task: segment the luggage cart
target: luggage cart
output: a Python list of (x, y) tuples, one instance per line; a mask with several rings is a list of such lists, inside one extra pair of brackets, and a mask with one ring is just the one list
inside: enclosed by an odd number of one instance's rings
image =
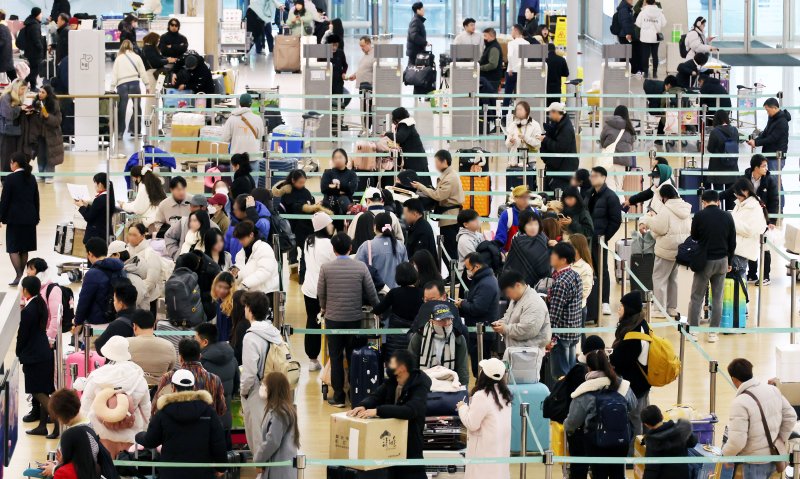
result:
[(220, 61), (225, 57), (232, 66), (236, 63), (232, 60), (238, 59), (238, 63), (247, 64), (249, 60), (248, 52), (250, 51), (253, 39), (251, 32), (247, 32), (242, 21), (231, 24), (225, 23), (220, 24), (220, 29), (219, 36), (220, 40), (219, 55)]
[[(752, 126), (753, 130), (753, 137), (757, 136), (760, 132), (758, 128), (758, 116), (756, 111), (758, 96), (762, 93), (765, 86), (760, 83), (754, 83), (752, 87), (744, 85), (737, 85), (737, 105), (736, 118), (737, 128), (740, 129), (744, 126), (748, 127)], [(747, 117), (752, 117), (752, 122), (745, 121)], [(741, 110), (754, 110), (752, 111), (743, 111)]]

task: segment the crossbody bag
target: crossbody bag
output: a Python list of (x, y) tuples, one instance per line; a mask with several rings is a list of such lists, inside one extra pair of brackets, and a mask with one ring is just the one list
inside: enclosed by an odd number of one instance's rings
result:
[[(761, 420), (768, 443), (770, 454), (775, 456), (780, 455), (786, 455), (785, 445), (781, 442), (782, 451), (773, 439), (761, 404), (758, 398), (754, 394), (749, 391), (744, 391), (743, 394), (746, 394), (754, 400), (759, 410)], [(777, 472), (782, 473), (787, 468), (787, 461), (776, 461), (774, 464)]]

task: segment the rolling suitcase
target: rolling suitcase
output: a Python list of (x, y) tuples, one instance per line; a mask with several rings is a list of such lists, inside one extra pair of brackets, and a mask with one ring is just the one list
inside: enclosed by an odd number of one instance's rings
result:
[(507, 362), (510, 375), (513, 375), (513, 384), (532, 384), (540, 381), (541, 367), (543, 360), (543, 349), (536, 347), (511, 347), (506, 349), (504, 359)]
[(252, 160), (250, 161), (251, 169), (251, 175), (254, 179), (256, 188), (266, 188), (266, 160), (259, 158), (261, 159)]
[[(618, 257), (627, 262), (630, 263), (632, 246), (632, 239), (626, 237), (615, 242), (615, 252)], [(615, 258), (614, 263), (615, 276), (617, 283), (620, 283), (622, 279), (622, 263)]]
[(403, 72), (403, 81), (405, 85), (415, 87), (415, 91), (418, 91), (422, 93), (428, 93), (436, 89), (436, 71), (434, 67), (428, 66), (410, 66)]
[[(632, 175), (627, 175), (623, 176), (622, 185), (622, 190), (626, 193), (625, 200), (629, 200), (632, 195), (643, 191), (644, 185), (644, 177), (637, 173), (642, 173), (642, 169), (637, 167), (633, 167), (628, 170), (638, 174)], [(643, 205), (637, 205), (631, 206), (628, 211), (630, 213), (643, 213)]]
[(284, 158), (280, 159), (273, 159), (269, 161), (270, 179), (269, 186), (265, 179), (265, 187), (271, 188), (276, 183), (286, 178), (289, 172), (298, 168), (298, 160), (295, 158)]
[(426, 416), (446, 416), (455, 414), (456, 410), (456, 406), (460, 401), (469, 402), (469, 393), (464, 385), (461, 390), (450, 392), (429, 391), (426, 404)]
[[(66, 369), (65, 374), (65, 388), (69, 389), (73, 389), (73, 385), (76, 379), (81, 378), (86, 378), (88, 375), (85, 369), (85, 355), (84, 351), (77, 351), (66, 356), (65, 365)], [(106, 360), (95, 351), (90, 351), (89, 356), (89, 373), (101, 366), (105, 364)], [(79, 396), (82, 394), (78, 391)]]
[(643, 291), (639, 283), (642, 283), (647, 290), (653, 290), (653, 284), (652, 276), (653, 272), (655, 256), (654, 252), (655, 240), (650, 232), (643, 235), (637, 230), (632, 234), (631, 245), (631, 253), (629, 263), (630, 270), (632, 274), (638, 281), (631, 277), (630, 280), (630, 291)]
[[(481, 217), (486, 217), (490, 216), (491, 198), (488, 194), (484, 195), (471, 195), (467, 194), (462, 205), (463, 209), (474, 209)], [(466, 192), (470, 192), (487, 193), (491, 192), (491, 177), (461, 176), (462, 189)]]
[(287, 125), (279, 125), (270, 133), (270, 151), (279, 151), (282, 153), (302, 153), (304, 144), (302, 137), (303, 133), (301, 130), (293, 128)]
[(542, 358), (539, 376), (539, 383), (544, 384), (550, 390), (557, 382), (559, 378), (555, 378), (552, 373), (552, 370), (550, 365), (551, 357), (548, 351)]
[(363, 471), (350, 468), (343, 466), (327, 466), (326, 479), (388, 479), (388, 468), (384, 468), (367, 471)]
[(517, 186), (525, 184), (527, 185), (530, 191), (537, 191), (536, 178), (537, 180), (536, 170), (532, 168), (527, 168), (524, 172), (522, 167), (507, 167), (506, 172), (507, 174), (505, 178), (506, 184), (505, 191), (510, 191)]
[(683, 168), (679, 177), (678, 186), (678, 190), (688, 190), (692, 192), (681, 195), (681, 198), (690, 204), (692, 213), (697, 213), (700, 209), (700, 199), (696, 191), (702, 186), (702, 176), (695, 174), (685, 174), (688, 172), (699, 172), (702, 170), (698, 168)]
[(550, 425), (549, 420), (544, 418), (542, 414), (542, 404), (544, 400), (550, 393), (548, 387), (541, 383), (534, 384), (508, 385), (513, 396), (512, 405), (512, 419), (511, 446), (510, 450), (512, 454), (518, 454), (521, 449), (520, 439), (521, 431), (519, 410), (522, 402), (529, 403), (529, 417), (532, 428), (528, 427), (527, 452), (539, 452), (534, 435), (535, 434), (544, 452), (550, 445), (550, 439), (549, 435)]
[(466, 444), (466, 430), (458, 416), (447, 415), (445, 416), (432, 416), (426, 417), (423, 432), (423, 448), (426, 450), (459, 450), (464, 448)]
[(733, 273), (728, 273), (725, 278), (723, 294), (723, 303), (720, 327), (727, 328), (746, 328), (746, 323), (747, 297), (746, 289), (740, 276)]
[[(230, 464), (238, 464), (247, 462), (241, 453), (237, 451), (227, 451), (227, 462)], [(241, 475), (242, 468), (238, 467), (232, 467), (225, 472), (223, 478), (226, 479), (240, 479)]]
[(301, 40), (300, 36), (290, 35), (276, 35), (273, 50), (273, 60), (275, 72), (278, 73), (284, 72), (297, 73), (301, 72)]
[(359, 405), (363, 400), (377, 389), (382, 384), (384, 375), (383, 365), (378, 348), (371, 346), (365, 346), (358, 349), (354, 350), (351, 357), (349, 378), (350, 382), (350, 396), (351, 404), (355, 407)]

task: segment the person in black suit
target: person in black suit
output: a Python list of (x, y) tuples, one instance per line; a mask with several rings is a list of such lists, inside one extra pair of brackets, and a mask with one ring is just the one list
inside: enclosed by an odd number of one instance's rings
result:
[(555, 45), (552, 43), (548, 43), (548, 55), (546, 60), (547, 68), (546, 93), (550, 95), (557, 95), (552, 97), (547, 97), (547, 105), (554, 103), (560, 102), (560, 98), (562, 89), (562, 77), (566, 78), (570, 76), (569, 68), (566, 59), (556, 53)]
[(698, 53), (691, 59), (678, 65), (677, 80), (678, 86), (685, 89), (694, 88), (698, 86), (697, 84), (701, 69), (708, 61), (709, 58), (707, 54), (703, 53)]
[(112, 214), (113, 216), (115, 205), (114, 191), (113, 186), (108, 179), (106, 173), (96, 173), (93, 178), (96, 192), (95, 198), (90, 202), (83, 200), (75, 200), (75, 204), (79, 207), (79, 212), (87, 223), (86, 229), (83, 242), (86, 244), (90, 238), (97, 237), (102, 239), (107, 242), (107, 220), (110, 225)]
[(30, 159), (23, 153), (16, 152), (11, 155), (10, 168), (13, 173), (6, 177), (0, 197), (0, 221), (6, 225), (6, 247), (16, 274), (15, 279), (8, 285), (17, 286), (23, 274), (28, 258), (28, 252), (37, 250), (37, 242), (36, 227), (39, 222), (40, 202), (38, 188), (35, 178), (31, 174), (32, 168), (29, 163)]

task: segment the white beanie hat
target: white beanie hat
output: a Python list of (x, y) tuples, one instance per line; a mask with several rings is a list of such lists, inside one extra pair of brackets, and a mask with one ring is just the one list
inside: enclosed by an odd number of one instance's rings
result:
[(327, 213), (323, 212), (316, 212), (312, 217), (312, 225), (315, 232), (319, 231), (325, 228), (334, 221), (332, 219)]

